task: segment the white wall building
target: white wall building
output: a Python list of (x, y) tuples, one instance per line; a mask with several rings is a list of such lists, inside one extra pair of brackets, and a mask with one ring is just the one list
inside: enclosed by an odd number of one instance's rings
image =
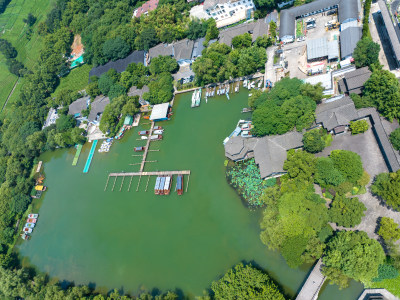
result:
[(220, 28), (225, 27), (238, 22), (252, 18), (252, 14), (255, 10), (255, 6), (253, 0), (205, 0), (204, 4), (193, 7), (190, 12), (190, 16), (200, 19), (208, 19), (212, 17), (216, 22), (217, 27)]

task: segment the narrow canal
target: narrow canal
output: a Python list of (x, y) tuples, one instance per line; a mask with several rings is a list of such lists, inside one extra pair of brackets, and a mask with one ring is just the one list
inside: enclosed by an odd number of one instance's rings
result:
[[(164, 140), (153, 142), (150, 149), (161, 149), (149, 153), (147, 160), (156, 162), (146, 164), (145, 171), (156, 170), (191, 170), (188, 192), (178, 197), (172, 188), (170, 196), (155, 196), (153, 190), (155, 178), (150, 179), (149, 190), (145, 192), (147, 178), (143, 177), (137, 193), (138, 178), (133, 178), (130, 192), (128, 192), (129, 180), (125, 180), (121, 190), (121, 177), (116, 182), (112, 192), (113, 178), (105, 193), (104, 188), (109, 172), (138, 171), (139, 165), (131, 166), (141, 160), (133, 155), (133, 147), (144, 145), (144, 141), (138, 141), (137, 130), (149, 128), (150, 124), (142, 124), (139, 128), (133, 129), (120, 141), (114, 143), (109, 153), (95, 153), (88, 173), (84, 174), (83, 169), (92, 144), (87, 143), (83, 148), (77, 166), (71, 166), (76, 149), (60, 150), (46, 153), (40, 158), (45, 162), (46, 184), (48, 188), (40, 210), (39, 221), (31, 240), (20, 245), (20, 254), (29, 262), (58, 279), (88, 284), (99, 289), (117, 288), (135, 294), (144, 289), (181, 290), (188, 296), (202, 295), (212, 282), (240, 261), (251, 262), (265, 269), (282, 284), (287, 294), (293, 297), (305, 279), (309, 268), (293, 270), (289, 268), (277, 252), (269, 251), (259, 240), (259, 223), (261, 211), (252, 212), (245, 208), (233, 189), (227, 184), (224, 174), (224, 152), (222, 142), (244, 115), (239, 112), (247, 103), (248, 92), (243, 90), (228, 101), (225, 96), (210, 99), (207, 104), (203, 100), (200, 108), (190, 109), (191, 94), (180, 95), (175, 99), (173, 120), (157, 124), (165, 128)], [(361, 291), (361, 285), (352, 283), (351, 287), (340, 292), (336, 286), (325, 287), (320, 299), (355, 299)]]

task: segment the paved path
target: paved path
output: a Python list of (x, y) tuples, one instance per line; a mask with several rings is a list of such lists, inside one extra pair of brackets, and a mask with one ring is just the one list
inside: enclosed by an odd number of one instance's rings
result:
[(326, 279), (326, 278), (321, 272), (322, 259), (319, 259), (317, 263), (314, 267), (312, 271), (309, 275), (300, 292), (296, 298), (296, 300), (316, 300), (318, 297), (319, 292), (322, 286)]
[(276, 74), (274, 69), (273, 64), (274, 53), (277, 48), (276, 46), (272, 46), (272, 47), (267, 48), (266, 53), (267, 51), (267, 61), (265, 65), (265, 70), (264, 83), (263, 87), (266, 87), (266, 80), (268, 79), (272, 82), (273, 86), (276, 80)]
[(6, 106), (15, 89), (20, 79), (20, 78), (19, 76), (15, 83), (13, 88), (6, 100), (0, 112), (2, 112)]

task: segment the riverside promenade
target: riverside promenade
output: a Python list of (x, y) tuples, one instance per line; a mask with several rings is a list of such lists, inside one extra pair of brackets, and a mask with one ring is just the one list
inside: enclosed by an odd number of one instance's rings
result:
[(326, 278), (321, 272), (322, 259), (319, 259), (317, 263), (314, 267), (312, 271), (309, 275), (300, 292), (296, 298), (296, 300), (316, 300), (318, 297), (319, 292), (322, 286), (326, 279)]

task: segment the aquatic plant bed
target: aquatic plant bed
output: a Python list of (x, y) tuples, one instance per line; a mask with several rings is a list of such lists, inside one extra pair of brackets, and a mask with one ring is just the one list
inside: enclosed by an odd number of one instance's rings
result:
[(260, 207), (264, 204), (260, 201), (260, 197), (265, 187), (265, 182), (261, 179), (260, 172), (253, 158), (248, 160), (236, 163), (233, 167), (228, 167), (226, 173), (227, 178), (229, 183), (235, 188), (240, 196), (251, 206)]

